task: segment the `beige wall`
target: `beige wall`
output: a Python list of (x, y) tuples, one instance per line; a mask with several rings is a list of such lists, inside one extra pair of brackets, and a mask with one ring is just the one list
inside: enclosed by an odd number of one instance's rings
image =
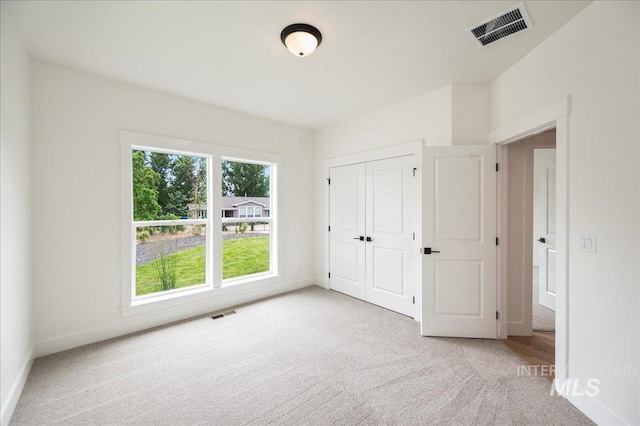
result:
[(532, 295), (532, 250), (534, 214), (534, 148), (551, 147), (555, 146), (555, 131), (548, 131), (506, 146), (508, 153), (508, 205), (507, 220), (508, 224), (507, 255), (508, 316), (508, 335), (531, 335)]
[[(608, 413), (629, 424), (640, 424), (639, 397), (640, 380), (637, 375), (612, 373), (609, 367), (637, 366), (640, 358), (639, 284), (639, 125), (639, 2), (595, 2), (493, 82), (491, 90), (491, 129), (496, 129), (570, 94), (570, 114), (568, 118), (569, 252), (568, 312), (569, 316), (569, 376), (584, 382), (595, 375), (601, 380), (600, 391), (589, 404), (601, 413)], [(597, 254), (591, 254), (576, 250), (579, 233), (597, 235)]]
[(1, 422), (6, 425), (21, 390), (21, 382), (25, 379), (24, 370), (28, 371), (33, 343), (32, 334), (31, 228), (30, 133), (30, 121), (29, 57), (13, 26), (2, 9), (0, 29), (0, 65), (0, 91), (1, 95), (0, 138), (1, 175), (0, 179), (1, 209), (0, 234), (1, 244), (0, 273), (0, 334), (1, 338), (0, 367)]
[[(244, 297), (256, 298), (308, 284), (313, 272), (313, 247), (306, 237), (314, 218), (312, 180), (313, 132), (297, 128), (59, 66), (34, 61), (32, 65), (33, 132), (32, 171), (35, 216), (33, 221), (35, 302), (38, 348), (46, 348), (45, 352), (125, 333), (197, 314), (193, 309), (179, 309), (159, 315), (141, 315), (123, 318), (121, 314), (120, 253), (121, 172), (118, 133), (120, 129), (280, 154), (283, 160), (279, 173), (281, 179), (280, 204), (280, 222), (283, 226), (281, 283)], [(197, 307), (201, 314), (223, 306), (208, 304)], [(234, 304), (240, 299), (228, 299), (217, 303)]]
[(488, 143), (488, 137), (490, 126), (490, 110), (489, 106), (490, 100), (490, 84), (465, 84), (465, 85), (452, 85), (452, 145), (467, 145), (484, 144)]

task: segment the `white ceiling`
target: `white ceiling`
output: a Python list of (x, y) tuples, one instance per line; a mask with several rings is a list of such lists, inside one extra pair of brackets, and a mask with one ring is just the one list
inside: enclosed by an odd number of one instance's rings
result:
[[(219, 2), (56, 2), (22, 2), (3, 3), (3, 11), (12, 14), (31, 53), (35, 57), (248, 113), (310, 128), (318, 128), (420, 95), (450, 84), (492, 81), (584, 8), (589, 1), (525, 2), (535, 28), (480, 49), (463, 30), (514, 5), (517, 1), (405, 2), (299, 2), (295, 1)], [(306, 58), (295, 57), (282, 45), (279, 36), (285, 26), (297, 22), (310, 23), (323, 33), (323, 42), (314, 54)]]

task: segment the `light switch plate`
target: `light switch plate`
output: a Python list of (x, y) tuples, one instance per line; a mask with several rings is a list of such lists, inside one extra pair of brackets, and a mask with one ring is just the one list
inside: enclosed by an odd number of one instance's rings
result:
[(578, 250), (586, 252), (596, 254), (596, 236), (592, 234), (580, 234), (578, 238)]

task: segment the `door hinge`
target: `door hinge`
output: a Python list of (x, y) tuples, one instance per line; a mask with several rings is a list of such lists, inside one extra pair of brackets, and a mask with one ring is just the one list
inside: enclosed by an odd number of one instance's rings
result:
[(415, 241), (415, 231), (412, 235), (413, 240)]
[(500, 245), (499, 244), (499, 239), (497, 236), (495, 240), (496, 246)]
[(330, 185), (331, 179), (329, 178), (327, 178), (328, 185)]
[(330, 226), (328, 226), (328, 230), (330, 233), (331, 229)]
[(413, 170), (413, 177), (417, 176), (416, 175), (417, 168), (414, 167)]
[(415, 306), (415, 296), (413, 296), (413, 303)]
[(499, 313), (500, 312), (496, 311), (496, 320), (500, 319), (499, 318)]
[(500, 171), (499, 170), (499, 163), (496, 163), (496, 172)]
[(331, 278), (331, 275), (329, 271), (328, 276), (328, 278)]

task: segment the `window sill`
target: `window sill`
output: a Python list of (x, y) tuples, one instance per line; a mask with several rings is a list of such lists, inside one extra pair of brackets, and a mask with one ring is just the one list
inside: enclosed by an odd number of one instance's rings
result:
[(198, 288), (133, 301), (130, 306), (121, 307), (121, 313), (122, 317), (126, 317), (139, 315), (147, 313), (158, 314), (179, 309), (187, 308), (256, 291), (265, 286), (275, 284), (280, 281), (280, 277), (276, 274), (269, 273), (254, 275), (247, 277), (225, 281), (221, 288), (213, 288), (209, 286), (198, 286)]
[(271, 279), (277, 277), (277, 275), (271, 272), (262, 273), (254, 274), (236, 278), (224, 279), (221, 286), (222, 288), (235, 287), (235, 286), (253, 282)]

